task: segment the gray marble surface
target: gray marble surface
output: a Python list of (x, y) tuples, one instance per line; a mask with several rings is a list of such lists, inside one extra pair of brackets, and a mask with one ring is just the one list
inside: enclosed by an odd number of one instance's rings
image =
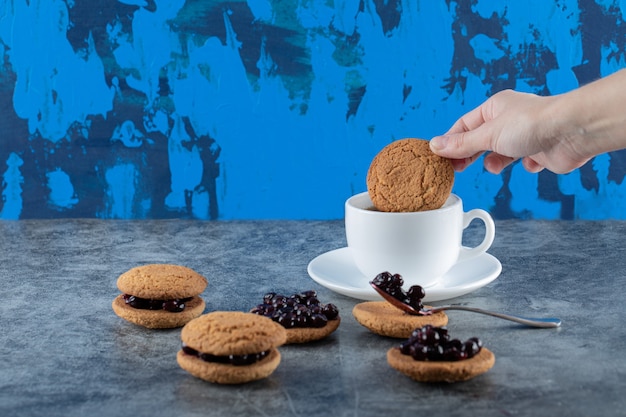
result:
[[(321, 253), (345, 246), (343, 222), (202, 222), (179, 220), (155, 221), (39, 220), (35, 221), (0, 222), (0, 282), (2, 287), (0, 306), (0, 416), (319, 416), (441, 415), (452, 416), (626, 416), (626, 336), (624, 300), (626, 289), (626, 222), (583, 222), (497, 221), (496, 239), (490, 252), (502, 262), (503, 272), (493, 283), (451, 302), (531, 316), (558, 316), (564, 320), (561, 329), (531, 329), (494, 318), (450, 311), (449, 332), (460, 339), (478, 335), (497, 357), (493, 370), (464, 384), (417, 384), (386, 365), (385, 352), (398, 341), (373, 335), (355, 321), (350, 310), (359, 301), (330, 291), (308, 278), (307, 263)], [(198, 380), (181, 370), (175, 360), (180, 330), (147, 330), (115, 317), (109, 305), (118, 292), (115, 283), (118, 275), (134, 266), (160, 262), (178, 263), (193, 268), (210, 279), (204, 295), (209, 310), (249, 310), (268, 291), (292, 292), (315, 288), (323, 301), (338, 304), (343, 320), (339, 330), (328, 339), (308, 346), (282, 346), (282, 363), (269, 379), (238, 386), (218, 386)]]

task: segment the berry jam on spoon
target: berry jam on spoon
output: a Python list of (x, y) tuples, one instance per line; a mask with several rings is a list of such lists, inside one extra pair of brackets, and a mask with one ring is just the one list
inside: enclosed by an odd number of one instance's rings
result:
[(470, 307), (453, 305), (430, 308), (425, 308), (422, 303), (422, 299), (426, 296), (423, 288), (417, 285), (413, 286), (406, 292), (402, 289), (403, 281), (402, 277), (398, 274), (392, 274), (388, 272), (384, 272), (377, 275), (370, 283), (376, 292), (381, 295), (384, 299), (397, 308), (411, 315), (429, 315), (446, 310), (459, 310), (473, 312), (487, 315), (523, 324), (531, 327), (548, 328), (553, 328), (561, 326), (561, 320), (557, 318), (528, 318), (506, 314)]

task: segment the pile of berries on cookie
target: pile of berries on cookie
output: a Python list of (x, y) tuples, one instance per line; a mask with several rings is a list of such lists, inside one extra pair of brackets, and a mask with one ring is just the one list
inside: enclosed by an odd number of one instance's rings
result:
[(319, 299), (316, 291), (311, 290), (303, 292), (287, 295), (271, 292), (264, 295), (261, 303), (254, 307), (251, 312), (271, 319), (282, 326), (287, 330), (287, 344), (300, 343), (306, 343), (322, 339), (334, 332), (339, 326), (341, 320), (337, 306), (331, 303), (324, 304)]
[(335, 320), (340, 313), (335, 305), (330, 303), (326, 304), (321, 303), (315, 291), (310, 290), (288, 296), (271, 292), (264, 295), (262, 303), (253, 308), (251, 312), (271, 318), (287, 329), (298, 327), (312, 327), (316, 328), (325, 326), (329, 320)]
[(451, 339), (449, 335), (447, 327), (436, 327), (428, 325), (421, 328), (415, 329), (409, 338), (400, 344), (399, 348), (402, 354), (411, 356), (414, 360), (429, 361), (457, 361), (471, 358), (478, 354), (482, 348), (482, 342), (478, 337), (473, 337), (463, 342), (458, 339)]

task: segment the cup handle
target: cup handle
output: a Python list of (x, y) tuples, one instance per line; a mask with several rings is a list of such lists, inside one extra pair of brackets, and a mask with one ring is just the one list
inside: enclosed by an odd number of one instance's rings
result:
[(461, 261), (469, 259), (479, 255), (487, 251), (492, 244), (495, 237), (495, 224), (492, 218), (485, 210), (479, 209), (473, 209), (463, 214), (463, 229), (466, 229), (474, 219), (481, 219), (485, 226), (485, 235), (482, 242), (478, 245), (472, 248), (468, 248), (462, 247), (459, 256), (458, 261)]

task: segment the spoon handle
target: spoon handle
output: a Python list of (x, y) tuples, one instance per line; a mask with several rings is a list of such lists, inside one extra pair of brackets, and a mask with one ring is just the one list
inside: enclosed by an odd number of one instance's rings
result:
[(443, 306), (441, 307), (435, 307), (429, 310), (435, 312), (447, 310), (459, 310), (473, 312), (487, 315), (515, 322), (533, 327), (546, 328), (553, 328), (561, 326), (561, 320), (557, 318), (529, 318), (506, 314), (490, 311), (472, 307), (458, 306)]

